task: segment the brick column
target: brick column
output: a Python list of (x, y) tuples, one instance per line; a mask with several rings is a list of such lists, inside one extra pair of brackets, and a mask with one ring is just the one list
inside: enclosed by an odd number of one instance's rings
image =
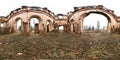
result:
[(71, 23), (70, 27), (71, 25), (71, 32), (73, 32), (73, 23)]
[(13, 28), (13, 32), (16, 33), (17, 31), (17, 25), (18, 24), (14, 23)]
[(108, 27), (107, 28), (108, 32), (111, 32), (111, 24), (112, 23), (108, 22)]
[(77, 34), (82, 34), (83, 30), (82, 29), (82, 24), (83, 26), (82, 20), (79, 20), (78, 24), (77, 25)]
[(22, 27), (21, 25), (22, 30), (22, 34), (25, 35), (29, 35), (30, 33), (30, 23), (26, 22), (22, 22)]
[(50, 23), (49, 26), (49, 32), (53, 31), (54, 29), (54, 27), (52, 23)]

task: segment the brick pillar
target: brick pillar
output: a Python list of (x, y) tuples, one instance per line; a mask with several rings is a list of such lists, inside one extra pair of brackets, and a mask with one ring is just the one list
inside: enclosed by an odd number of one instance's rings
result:
[(107, 28), (108, 32), (111, 32), (111, 24), (112, 23), (108, 22), (108, 27)]
[(83, 20), (81, 20), (81, 33), (83, 33)]
[(1, 26), (1, 21), (0, 23), (0, 28)]
[(54, 27), (52, 23), (50, 23), (48, 27), (49, 27), (49, 32), (53, 31), (54, 29)]
[(30, 23), (26, 22), (22, 22), (22, 27), (21, 25), (22, 30), (22, 34), (25, 35), (29, 35), (30, 33)]
[(46, 28), (43, 26), (46, 26), (42, 23), (39, 23), (39, 27), (40, 35), (44, 35), (46, 31), (45, 32)]
[(14, 32), (17, 32), (17, 24), (15, 22), (14, 27)]
[(76, 23), (74, 23), (73, 30), (76, 34), (78, 31), (78, 24)]
[(71, 23), (70, 27), (71, 25), (71, 32), (73, 32), (73, 23)]
[(37, 22), (35, 25), (34, 33), (39, 33), (39, 24)]
[(17, 28), (16, 23), (12, 25), (11, 30), (12, 33), (16, 33), (17, 32)]
[(82, 24), (83, 26), (82, 20), (80, 20), (77, 25), (77, 34), (82, 34)]

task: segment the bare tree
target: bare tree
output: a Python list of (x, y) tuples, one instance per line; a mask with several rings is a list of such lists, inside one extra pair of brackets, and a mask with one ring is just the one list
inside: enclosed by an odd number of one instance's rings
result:
[(94, 26), (92, 26), (92, 30), (94, 30)]
[(100, 23), (101, 22), (97, 21), (97, 28), (99, 31), (100, 27)]

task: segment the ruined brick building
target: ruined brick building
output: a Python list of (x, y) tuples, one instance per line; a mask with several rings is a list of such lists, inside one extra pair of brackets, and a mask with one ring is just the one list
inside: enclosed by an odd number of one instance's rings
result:
[(97, 5), (99, 6), (88, 6), (78, 7), (74, 7), (74, 11), (68, 12), (68, 14), (66, 15), (62, 14), (58, 14), (56, 15), (52, 12), (46, 8), (37, 7), (31, 6), (23, 6), (20, 8), (13, 10), (15, 11), (11, 11), (11, 13), (7, 16), (0, 16), (0, 32), (17, 33), (18, 33), (17, 25), (17, 21), (20, 20), (22, 21), (19, 33), (25, 34), (29, 34), (31, 31), (30, 23), (30, 19), (35, 18), (37, 18), (39, 21), (39, 23), (36, 23), (35, 26), (34, 33), (45, 33), (54, 31), (54, 32), (58, 31), (59, 27), (62, 26), (64, 27), (64, 31), (67, 32), (75, 32), (79, 34), (81, 34), (83, 31), (83, 19), (91, 13), (95, 13), (104, 15), (107, 18), (108, 22), (107, 30), (110, 32), (114, 32), (118, 30), (120, 27), (120, 17), (119, 17), (115, 15), (113, 10), (110, 10), (101, 5)]

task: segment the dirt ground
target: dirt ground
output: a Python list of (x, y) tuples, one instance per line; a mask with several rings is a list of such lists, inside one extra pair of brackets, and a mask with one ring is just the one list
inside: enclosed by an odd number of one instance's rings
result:
[(29, 36), (23, 36), (19, 34), (14, 34), (0, 35), (0, 60), (40, 60), (47, 59), (49, 60), (58, 59), (62, 60), (67, 59), (90, 60), (120, 60), (120, 35), (118, 34), (114, 34), (103, 32), (86, 32), (81, 35), (78, 35), (74, 33), (65, 33), (59, 32), (61, 33), (46, 33), (46, 34), (42, 36), (38, 34), (34, 34)]

